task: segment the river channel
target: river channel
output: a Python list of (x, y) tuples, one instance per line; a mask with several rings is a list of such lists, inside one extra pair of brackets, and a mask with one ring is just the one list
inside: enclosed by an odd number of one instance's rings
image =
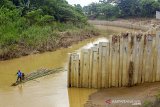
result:
[(85, 89), (67, 88), (67, 72), (65, 71), (54, 74), (37, 79), (15, 87), (11, 87), (10, 85), (14, 82), (16, 81), (16, 73), (19, 68), (22, 72), (27, 73), (32, 72), (38, 69), (44, 68), (51, 69), (61, 67), (67, 68), (68, 57), (69, 53), (70, 53), (81, 50), (82, 48), (86, 48), (90, 47), (94, 44), (100, 42), (105, 42), (109, 41), (107, 39), (108, 35), (115, 33), (119, 33), (123, 31), (127, 31), (128, 29), (119, 28), (113, 27), (101, 26), (99, 25), (95, 27), (103, 30), (103, 32), (101, 36), (82, 41), (67, 48), (63, 48), (59, 49), (56, 51), (52, 52), (48, 52), (41, 54), (36, 54), (23, 57), (4, 61), (0, 61), (0, 107), (83, 107), (83, 105), (88, 99), (89, 95), (90, 95), (98, 90), (94, 89)]

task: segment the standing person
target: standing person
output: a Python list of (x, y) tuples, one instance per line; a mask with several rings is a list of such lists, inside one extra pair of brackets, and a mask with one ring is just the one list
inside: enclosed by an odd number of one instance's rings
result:
[(21, 83), (22, 77), (22, 72), (19, 70), (18, 69), (17, 76), (17, 82), (20, 81)]

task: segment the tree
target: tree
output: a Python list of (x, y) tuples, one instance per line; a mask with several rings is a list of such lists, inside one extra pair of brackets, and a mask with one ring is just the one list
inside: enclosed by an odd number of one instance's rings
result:
[(102, 9), (102, 12), (105, 16), (106, 19), (118, 17), (119, 15), (119, 8), (118, 7), (111, 4), (109, 4), (105, 5)]
[(159, 1), (151, 0), (141, 0), (140, 5), (141, 3), (141, 15), (144, 17), (151, 17), (155, 16), (155, 12), (160, 10), (160, 3), (157, 2)]
[(75, 7), (77, 11), (82, 12), (83, 12), (83, 9), (81, 5), (79, 4), (75, 4), (74, 7)]
[(138, 16), (140, 14), (139, 11), (140, 13), (139, 0), (119, 0), (117, 3), (117, 4), (121, 11), (121, 17), (125, 17)]

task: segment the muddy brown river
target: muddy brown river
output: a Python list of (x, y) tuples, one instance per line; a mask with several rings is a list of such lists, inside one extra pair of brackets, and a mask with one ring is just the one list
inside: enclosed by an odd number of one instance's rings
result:
[(68, 59), (68, 54), (75, 51), (79, 51), (82, 48), (87, 48), (91, 46), (95, 43), (97, 43), (101, 41), (107, 41), (106, 37), (110, 34), (114, 33), (118, 33), (124, 31), (128, 30), (127, 29), (112, 27), (96, 26), (97, 28), (102, 29), (103, 29), (103, 32), (101, 36), (97, 38), (92, 38), (71, 46), (68, 48), (62, 48), (56, 51), (52, 52), (48, 52), (41, 54), (31, 55), (23, 57), (5, 61), (0, 61), (0, 107), (83, 107), (83, 104), (88, 100), (88, 96), (97, 91), (96, 89), (85, 89), (67, 88), (67, 72), (65, 71), (54, 74), (37, 79), (15, 87), (11, 87), (10, 85), (14, 82), (16, 81), (16, 72), (20, 69), (23, 73), (28, 73), (41, 68), (46, 68), (50, 69), (51, 68), (66, 67)]

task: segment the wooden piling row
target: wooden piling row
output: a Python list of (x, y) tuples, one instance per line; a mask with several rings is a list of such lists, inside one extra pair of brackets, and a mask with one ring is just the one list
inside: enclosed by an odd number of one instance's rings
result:
[(69, 59), (68, 76), (68, 87), (72, 87), (93, 88), (104, 88), (115, 87), (132, 86), (138, 84), (140, 84), (146, 82), (151, 82), (160, 81), (160, 32), (155, 36), (151, 34), (135, 33), (126, 33), (119, 35), (114, 35), (110, 37), (109, 42), (109, 43), (105, 42), (101, 42), (97, 45), (94, 46), (89, 49), (84, 49), (80, 52), (80, 56), (79, 58), (79, 54), (74, 53), (70, 55)]

